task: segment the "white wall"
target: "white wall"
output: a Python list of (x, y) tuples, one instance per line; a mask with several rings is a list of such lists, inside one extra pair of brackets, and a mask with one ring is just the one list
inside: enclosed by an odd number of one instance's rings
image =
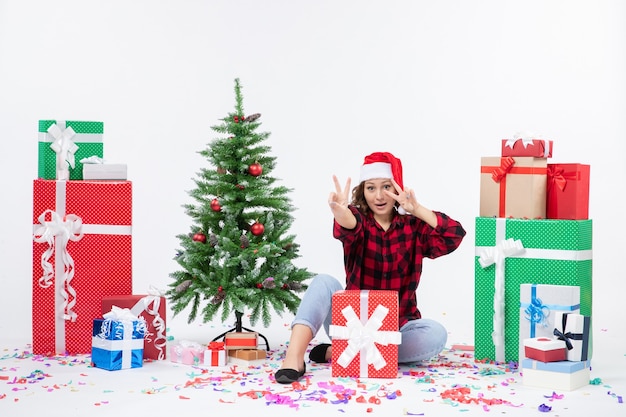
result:
[(469, 233), (463, 245), (449, 257), (426, 262), (419, 298), (421, 309), (472, 343), (474, 223), (478, 210), (480, 156), (499, 156), (500, 141), (524, 129), (555, 141), (553, 162), (578, 162), (592, 165), (590, 215), (594, 222), (594, 323), (609, 330), (623, 327), (622, 295), (623, 285), (622, 203), (625, 180), (626, 82), (626, 3), (619, 1), (408, 1), (170, 1), (0, 0), (0, 131), (4, 140), (0, 155), (3, 228), (0, 234), (0, 334), (30, 338), (32, 180), (37, 176), (37, 120), (48, 118), (105, 121), (105, 159), (127, 163), (134, 186), (134, 292), (144, 293), (150, 285), (165, 287), (177, 266), (172, 259), (178, 244), (175, 234), (188, 232), (190, 221), (182, 210), (194, 175), (206, 163), (197, 153), (215, 136), (209, 127), (234, 108), (233, 79), (241, 78), (247, 113), (262, 112), (262, 130), (272, 133), (268, 142), (278, 162), (273, 174), (291, 189), (296, 218), (293, 229), (301, 246), (300, 265), (342, 277), (341, 249), (331, 236), (331, 216), (325, 201), (332, 188), (331, 174), (356, 177), (364, 155), (377, 150), (391, 151), (404, 160), (406, 185), (416, 189), (422, 204), (460, 219)]

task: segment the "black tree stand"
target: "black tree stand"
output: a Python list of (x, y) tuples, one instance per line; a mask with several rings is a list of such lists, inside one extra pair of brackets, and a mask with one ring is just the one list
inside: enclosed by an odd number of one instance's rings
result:
[[(231, 332), (241, 332), (245, 330), (249, 332), (255, 332), (252, 330), (242, 326), (242, 320), (243, 312), (235, 311), (236, 320), (235, 327), (226, 331), (213, 339), (214, 342), (220, 339), (224, 339), (227, 334)], [(256, 332), (265, 342), (266, 348), (268, 352), (270, 350), (268, 341), (266, 337), (262, 334), (258, 332)]]

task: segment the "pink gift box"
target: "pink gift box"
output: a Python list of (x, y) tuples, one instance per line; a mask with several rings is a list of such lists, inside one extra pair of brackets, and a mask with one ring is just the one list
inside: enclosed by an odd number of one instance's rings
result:
[(189, 365), (199, 365), (203, 363), (204, 359), (204, 352), (206, 347), (192, 341), (182, 340), (171, 346), (169, 351), (169, 355), (171, 362), (179, 363)]

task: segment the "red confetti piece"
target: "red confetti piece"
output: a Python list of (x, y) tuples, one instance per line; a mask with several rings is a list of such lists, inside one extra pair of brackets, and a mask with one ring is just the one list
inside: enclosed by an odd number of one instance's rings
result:
[(189, 397), (184, 396), (180, 395), (179, 395), (179, 399), (184, 400), (188, 400), (191, 398)]

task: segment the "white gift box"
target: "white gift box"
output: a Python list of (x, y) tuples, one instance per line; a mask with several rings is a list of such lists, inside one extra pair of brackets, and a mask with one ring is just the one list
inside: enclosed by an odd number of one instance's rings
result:
[(83, 164), (83, 180), (127, 180), (127, 164), (117, 164), (101, 163), (95, 164), (91, 163)]
[(555, 324), (554, 335), (565, 341), (567, 349), (567, 360), (572, 361), (585, 361), (591, 358), (589, 346), (590, 334), (590, 317), (571, 313), (559, 312), (555, 314)]
[(557, 312), (580, 313), (580, 287), (576, 286), (533, 284), (520, 284), (520, 291), (519, 345), (519, 360), (524, 360), (524, 348), (523, 343), (524, 339), (540, 337), (554, 338), (553, 333), (555, 326), (555, 317)]
[(549, 389), (555, 391), (572, 391), (589, 384), (590, 378), (590, 361), (583, 361), (575, 362), (569, 361), (551, 362), (545, 363), (529, 359), (524, 359), (521, 363), (521, 367), (522, 381), (523, 385)]

